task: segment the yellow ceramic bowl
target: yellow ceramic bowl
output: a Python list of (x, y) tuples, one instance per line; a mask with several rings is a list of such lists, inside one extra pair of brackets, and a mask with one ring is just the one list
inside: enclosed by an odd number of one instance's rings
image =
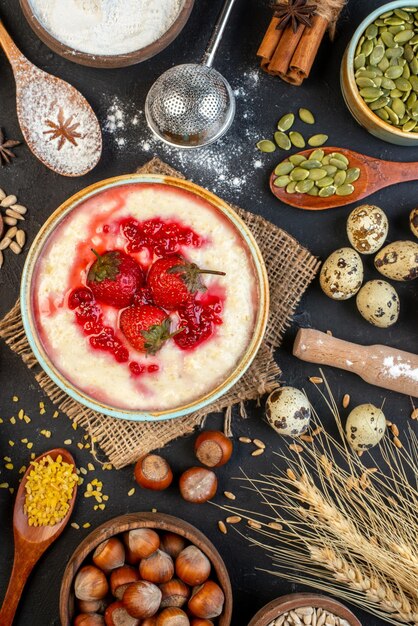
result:
[[(94, 410), (118, 418), (139, 421), (152, 421), (169, 419), (186, 415), (210, 404), (222, 396), (240, 379), (252, 362), (261, 344), (267, 323), (269, 308), (269, 293), (267, 272), (261, 253), (255, 240), (246, 225), (232, 208), (218, 197), (193, 183), (175, 178), (159, 175), (142, 175), (134, 174), (114, 178), (99, 182), (81, 191), (62, 204), (43, 225), (32, 245), (27, 257), (22, 277), (21, 290), (21, 305), (23, 322), (30, 345), (39, 363), (52, 380), (73, 399)], [(103, 191), (133, 184), (156, 185), (168, 186), (182, 190), (208, 203), (222, 218), (227, 220), (236, 232), (253, 264), (258, 300), (253, 333), (249, 340), (247, 348), (234, 369), (225, 380), (207, 393), (186, 405), (172, 407), (166, 410), (156, 411), (147, 411), (123, 409), (100, 402), (77, 387), (60, 372), (47, 353), (40, 337), (35, 318), (33, 297), (37, 264), (43, 250), (56, 227), (79, 205)]]
[(354, 68), (354, 59), (357, 46), (360, 39), (367, 27), (383, 13), (390, 10), (405, 7), (418, 7), (418, 0), (396, 0), (378, 8), (367, 16), (360, 24), (354, 34), (344, 54), (341, 67), (341, 76), (340, 74), (342, 94), (349, 110), (358, 123), (373, 135), (389, 143), (407, 146), (418, 146), (418, 133), (409, 132), (405, 132), (391, 125), (386, 123), (381, 119), (369, 108), (360, 95), (355, 81)]

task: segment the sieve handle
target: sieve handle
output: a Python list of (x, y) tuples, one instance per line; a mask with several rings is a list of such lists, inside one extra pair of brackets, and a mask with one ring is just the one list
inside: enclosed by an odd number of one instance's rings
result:
[(220, 13), (212, 33), (205, 52), (202, 59), (202, 64), (207, 66), (212, 67), (215, 56), (220, 43), (228, 20), (235, 1), (236, 0), (226, 0)]

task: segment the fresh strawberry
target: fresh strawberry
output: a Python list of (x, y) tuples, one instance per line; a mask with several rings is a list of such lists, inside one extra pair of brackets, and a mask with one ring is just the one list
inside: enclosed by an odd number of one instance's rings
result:
[(203, 274), (225, 275), (225, 273), (217, 271), (204, 269), (199, 268), (196, 264), (188, 261), (183, 257), (179, 255), (172, 255), (157, 260), (150, 268), (147, 281), (149, 287), (152, 293), (154, 303), (159, 306), (171, 310), (177, 309), (188, 301), (190, 297), (198, 292), (205, 292), (206, 288), (202, 281), (201, 276)]
[(87, 277), (87, 285), (92, 291), (97, 300), (117, 308), (123, 308), (128, 306), (132, 303), (135, 292), (142, 286), (144, 278), (142, 269), (134, 259), (121, 250), (110, 250), (101, 255), (92, 250), (97, 258), (90, 268)]
[(181, 332), (183, 329), (170, 333), (171, 320), (165, 311), (158, 307), (146, 304), (138, 306), (132, 306), (121, 312), (119, 323), (120, 329), (130, 344), (138, 351), (153, 355), (164, 345), (167, 340)]

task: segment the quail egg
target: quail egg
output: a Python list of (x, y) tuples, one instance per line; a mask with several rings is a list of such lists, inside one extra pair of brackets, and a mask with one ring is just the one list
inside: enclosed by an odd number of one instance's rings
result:
[(382, 246), (386, 239), (388, 231), (388, 220), (383, 210), (376, 206), (364, 204), (354, 209), (350, 214), (347, 221), (347, 235), (350, 242), (354, 249), (362, 254), (372, 254), (378, 251)]
[(377, 408), (373, 404), (367, 403), (355, 407), (350, 413), (347, 419), (345, 430), (346, 436), (352, 448), (359, 452), (370, 449), (379, 443), (383, 437), (386, 429), (386, 421), (385, 416), (381, 409)]
[(409, 218), (410, 228), (414, 236), (418, 238), (418, 208), (414, 208), (411, 212)]
[(360, 288), (363, 280), (363, 266), (359, 253), (351, 248), (346, 247), (334, 251), (326, 260), (321, 268), (320, 277), (320, 285), (325, 294), (329, 297), (335, 300), (344, 300), (348, 299), (356, 294)]
[(365, 283), (356, 296), (356, 301), (357, 307), (361, 315), (370, 323), (381, 328), (386, 328), (394, 324), (398, 319), (400, 308), (400, 303), (398, 295), (393, 286), (387, 282), (382, 280), (373, 280)]
[(311, 414), (310, 404), (305, 394), (296, 388), (290, 387), (282, 387), (272, 392), (269, 396), (266, 402), (266, 415), (269, 423), (277, 433), (296, 437), (304, 433), (307, 429), (309, 425)]
[(374, 263), (377, 270), (386, 277), (394, 280), (403, 281), (413, 280), (418, 277), (418, 243), (411, 241), (396, 241), (389, 244), (379, 251), (374, 260)]

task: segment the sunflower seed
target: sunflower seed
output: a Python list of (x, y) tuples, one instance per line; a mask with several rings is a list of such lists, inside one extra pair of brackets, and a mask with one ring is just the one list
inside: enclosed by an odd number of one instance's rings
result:
[(0, 188), (0, 201), (1, 201), (5, 198), (6, 198), (7, 195), (4, 190)]
[(20, 230), (17, 230), (15, 238), (18, 245), (22, 248), (24, 247), (26, 240), (26, 234), (23, 230), (19, 229)]
[(26, 214), (28, 209), (24, 206), (19, 204), (13, 204), (11, 208), (16, 212), (22, 215), (24, 215)]
[(302, 134), (296, 131), (290, 131), (289, 136), (291, 142), (295, 147), (300, 148), (304, 148), (306, 144)]
[(294, 123), (295, 117), (293, 113), (289, 113), (282, 116), (277, 125), (278, 130), (282, 131), (286, 131), (290, 129)]
[(319, 147), (323, 145), (327, 142), (328, 138), (328, 135), (324, 134), (318, 134), (311, 136), (308, 140), (308, 144), (313, 147)]
[(18, 230), (16, 226), (12, 226), (14, 227), (9, 228), (5, 234), (4, 238), (8, 238), (13, 239), (15, 236)]
[(314, 116), (311, 111), (305, 108), (300, 108), (299, 111), (299, 116), (301, 120), (302, 121), (308, 124), (314, 124), (315, 120)]
[(5, 214), (6, 212), (6, 215), (14, 218), (18, 220), (22, 220), (22, 222), (25, 218), (20, 214), (16, 212), (11, 208), (7, 208)]
[(9, 237), (4, 237), (0, 242), (0, 251), (2, 251), (9, 247), (12, 241)]
[(274, 152), (276, 148), (275, 144), (272, 141), (268, 140), (260, 140), (256, 145), (258, 149), (262, 152), (268, 153), (269, 152)]
[(9, 216), (7, 216), (4, 218), (4, 222), (6, 225), (13, 226), (17, 224), (17, 220), (16, 219)]
[(13, 253), (17, 255), (20, 254), (22, 249), (16, 241), (12, 241), (9, 246)]
[(17, 197), (14, 195), (9, 195), (2, 199), (1, 203), (0, 201), (0, 206), (6, 208), (10, 207), (12, 205), (17, 203)]

